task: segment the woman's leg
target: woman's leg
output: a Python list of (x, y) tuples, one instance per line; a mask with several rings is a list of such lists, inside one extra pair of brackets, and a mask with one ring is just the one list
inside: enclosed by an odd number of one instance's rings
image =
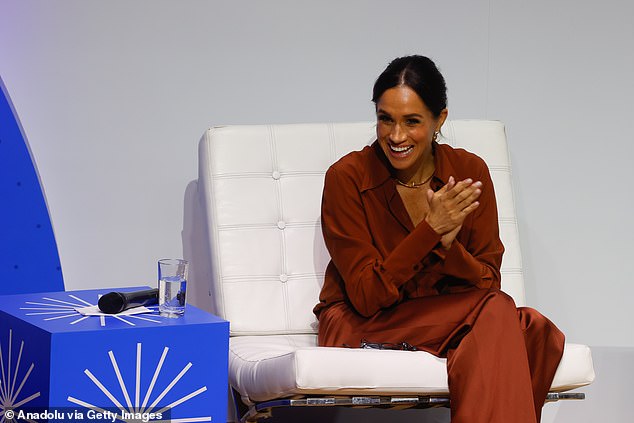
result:
[(447, 353), (452, 415), (452, 423), (471, 422), (539, 422), (542, 408), (563, 352), (564, 337), (555, 325), (534, 309), (516, 307), (511, 297), (500, 291), (493, 291), (483, 301), (469, 332), (455, 349), (450, 349)]
[(563, 353), (565, 338), (563, 333), (549, 320), (537, 311), (530, 308), (522, 307), (517, 309), (522, 330), (524, 335), (531, 376), (537, 421), (540, 421), (541, 411)]
[(469, 324), (478, 305), (487, 294), (487, 290), (476, 289), (458, 293), (409, 299), (391, 308), (382, 310), (369, 318), (365, 318), (354, 311), (350, 306), (343, 302), (334, 305), (322, 311), (319, 318), (318, 345), (339, 347), (344, 346), (359, 347), (362, 338), (372, 342), (396, 343), (405, 342), (438, 356), (443, 356), (446, 342), (453, 337), (453, 334)]
[(371, 318), (364, 318), (344, 303), (334, 305), (320, 314), (319, 345), (358, 347), (363, 338), (373, 342), (407, 342), (440, 357), (447, 356), (453, 423), (497, 422), (534, 423), (538, 418), (563, 350), (563, 336), (554, 325), (534, 310), (523, 308), (517, 309), (512, 299), (505, 293), (495, 290), (473, 290), (464, 292), (408, 300), (390, 309), (381, 311)]
[(531, 381), (531, 377), (523, 332), (520, 326), (515, 304), (512, 298), (500, 291), (491, 291), (483, 300), (469, 332), (460, 341), (459, 345), (447, 351), (447, 363), (451, 404), (452, 423), (536, 423), (536, 419)]

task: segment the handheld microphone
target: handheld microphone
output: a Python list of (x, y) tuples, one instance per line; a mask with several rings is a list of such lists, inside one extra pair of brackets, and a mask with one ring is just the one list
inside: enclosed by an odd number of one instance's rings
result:
[(103, 313), (112, 314), (119, 313), (130, 308), (141, 306), (156, 304), (158, 301), (158, 288), (131, 292), (111, 292), (102, 296), (98, 302), (98, 307)]

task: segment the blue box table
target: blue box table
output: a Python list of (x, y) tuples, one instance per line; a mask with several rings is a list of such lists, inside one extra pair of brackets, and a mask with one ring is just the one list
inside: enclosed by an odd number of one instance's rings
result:
[[(150, 421), (177, 419), (182, 422), (226, 422), (229, 322), (189, 305), (181, 318), (161, 317), (154, 306), (152, 313), (126, 316), (83, 316), (73, 308), (97, 304), (98, 297), (112, 290), (88, 290), (82, 291), (0, 296), (0, 419), (11, 417), (4, 414), (11, 408), (17, 418), (19, 408), (52, 410), (56, 409), (75, 410), (75, 420), (100, 422), (95, 411), (106, 410), (125, 411), (128, 417), (143, 417)], [(135, 287), (116, 291), (130, 291), (148, 288)]]

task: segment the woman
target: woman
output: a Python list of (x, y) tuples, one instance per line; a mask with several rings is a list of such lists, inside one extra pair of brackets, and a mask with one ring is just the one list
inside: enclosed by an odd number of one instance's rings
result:
[(326, 174), (322, 205), (322, 230), (331, 258), (318, 304), (314, 310), (319, 320), (319, 345), (360, 347), (361, 342), (406, 343), (440, 357), (446, 357), (451, 404), (452, 422), (534, 423), (539, 421), (542, 407), (563, 352), (564, 336), (550, 321), (533, 309), (516, 307), (512, 299), (500, 290), (500, 265), (504, 249), (499, 237), (495, 196), (487, 165), (474, 154), (435, 142), (448, 113), (445, 81), (433, 62), (423, 56), (409, 56), (393, 60), (375, 82), (373, 94), (377, 118), (377, 139), (372, 145), (344, 157), (332, 166)]

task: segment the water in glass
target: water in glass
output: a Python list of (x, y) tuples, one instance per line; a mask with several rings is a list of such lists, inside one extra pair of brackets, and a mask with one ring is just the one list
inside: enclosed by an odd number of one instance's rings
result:
[(159, 311), (162, 316), (173, 317), (177, 317), (183, 315), (185, 311), (186, 295), (186, 280), (180, 276), (170, 276), (159, 279)]

